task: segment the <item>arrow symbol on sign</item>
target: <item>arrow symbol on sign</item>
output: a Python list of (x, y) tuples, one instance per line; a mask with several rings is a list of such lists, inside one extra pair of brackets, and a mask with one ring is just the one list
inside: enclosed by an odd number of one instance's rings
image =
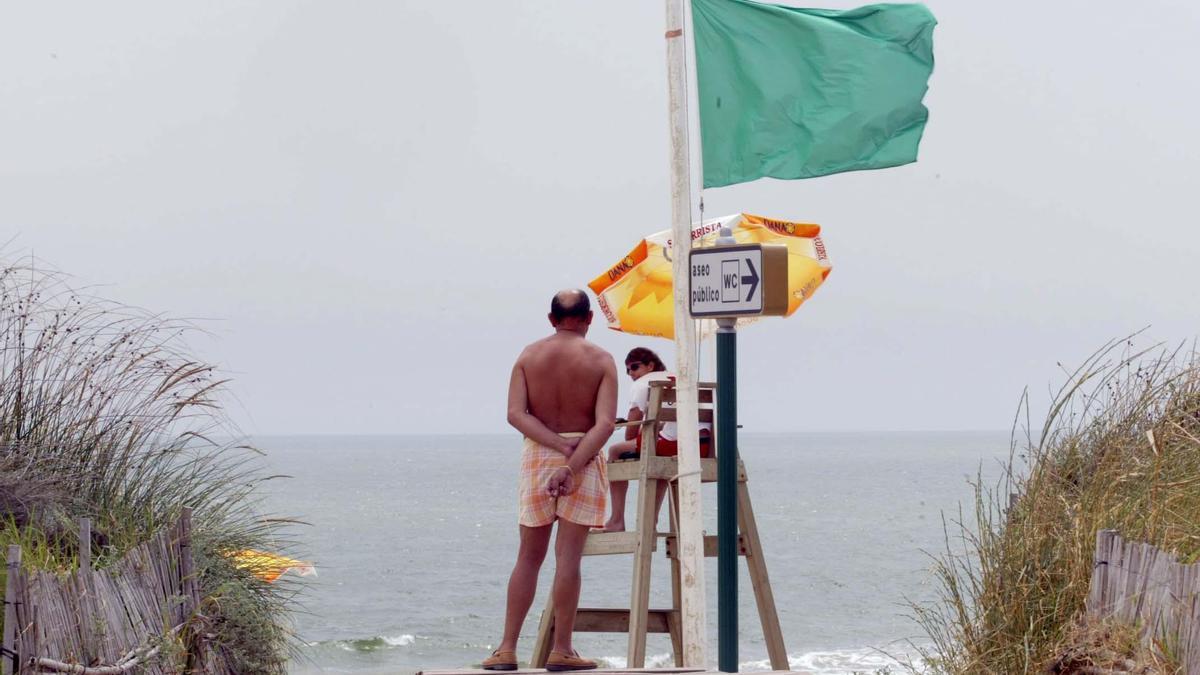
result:
[(748, 302), (752, 299), (760, 279), (752, 262), (748, 257), (745, 261), (750, 270), (750, 276), (741, 276), (741, 284), (744, 286), (749, 285), (750, 289), (745, 300)]

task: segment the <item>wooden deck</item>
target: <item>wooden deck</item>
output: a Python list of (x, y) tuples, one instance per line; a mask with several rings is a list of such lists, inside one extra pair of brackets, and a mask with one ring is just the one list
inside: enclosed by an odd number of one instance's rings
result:
[[(577, 672), (599, 675), (634, 675), (638, 674), (653, 675), (674, 675), (696, 673), (704, 673), (708, 675), (725, 675), (716, 671), (706, 671), (702, 669), (678, 668), (608, 669), (600, 668), (599, 669)], [(428, 670), (418, 671), (417, 675), (496, 675), (500, 672), (504, 675), (543, 675), (549, 671), (542, 669), (522, 669), (510, 671), (491, 671), (479, 669), (461, 669), (457, 670)], [(806, 675), (798, 671), (760, 671), (752, 675)]]

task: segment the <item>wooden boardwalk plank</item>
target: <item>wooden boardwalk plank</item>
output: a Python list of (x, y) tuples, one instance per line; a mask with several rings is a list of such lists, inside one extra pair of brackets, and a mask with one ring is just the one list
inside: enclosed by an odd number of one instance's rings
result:
[[(599, 668), (595, 670), (583, 670), (583, 673), (593, 673), (597, 675), (625, 675), (643, 673), (661, 675), (671, 675), (683, 673), (707, 673), (703, 668), (626, 668), (614, 669)], [(498, 671), (490, 670), (471, 670), (421, 670), (415, 675), (496, 675)], [(519, 670), (503, 670), (504, 675), (540, 675), (549, 672), (543, 668), (523, 668)]]
[[(671, 675), (701, 673), (708, 675), (725, 675), (722, 673), (702, 669), (680, 668), (645, 668), (623, 669), (600, 669), (579, 672), (587, 674), (600, 675)], [(511, 671), (491, 671), (479, 669), (453, 669), (447, 670), (432, 669), (419, 671), (415, 675), (495, 675), (499, 672), (509, 675), (542, 675), (550, 671), (542, 669), (520, 669)], [(754, 673), (754, 675), (807, 675), (799, 671), (764, 671)]]

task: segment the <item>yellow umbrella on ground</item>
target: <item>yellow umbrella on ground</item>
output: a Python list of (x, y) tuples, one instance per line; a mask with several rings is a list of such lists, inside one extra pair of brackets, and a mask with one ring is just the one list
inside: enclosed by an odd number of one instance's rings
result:
[[(629, 333), (674, 339), (672, 286), (671, 232), (666, 230), (646, 237), (628, 254), (589, 284), (611, 329)], [(748, 214), (735, 214), (692, 225), (692, 248), (714, 246), (721, 226), (729, 226), (738, 244), (757, 243), (783, 245), (788, 248), (788, 281), (789, 303), (785, 316), (789, 316), (814, 293), (831, 271), (832, 267), (821, 238), (819, 225), (776, 220)], [(739, 327), (756, 319), (738, 319)]]
[(247, 570), (259, 578), (271, 584), (285, 573), (291, 571), (303, 577), (316, 576), (316, 569), (311, 563), (305, 562), (266, 552), (250, 549), (227, 552), (225, 555), (233, 560), (236, 568)]

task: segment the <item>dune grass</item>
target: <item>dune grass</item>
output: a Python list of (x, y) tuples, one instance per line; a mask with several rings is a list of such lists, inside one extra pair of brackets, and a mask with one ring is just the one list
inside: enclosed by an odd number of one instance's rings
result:
[(288, 545), (280, 539), (279, 521), (261, 518), (256, 490), (266, 477), (260, 467), (260, 452), (234, 440), (240, 436), (220, 405), (226, 383), (211, 366), (192, 357), (184, 339), (196, 330), (192, 324), (98, 298), (75, 288), (65, 275), (33, 260), (0, 266), (0, 544), (21, 543), (28, 567), (65, 571), (75, 565), (78, 543), (73, 521), (84, 516), (93, 519), (93, 558), (100, 567), (174, 522), (183, 506), (192, 506), (199, 578), (206, 600), (200, 610), (236, 672), (282, 673), (287, 652), (286, 616), (292, 592), (286, 585), (268, 585), (233, 567), (220, 551), (250, 547), (279, 551)]
[[(1190, 562), (1200, 557), (1200, 364), (1194, 351), (1134, 351), (1132, 339), (1110, 343), (1072, 372), (1054, 398), (1042, 429), (1015, 442), (1002, 479), (994, 485), (975, 482), (975, 499), (968, 512), (945, 524), (947, 549), (933, 558), (939, 601), (911, 607), (932, 645), (921, 649), (927, 671), (951, 674), (1006, 674), (1043, 672), (1061, 656), (1077, 646), (1085, 599), (1089, 589), (1097, 529), (1112, 528), (1128, 539), (1149, 542)], [(1168, 655), (1158, 654), (1156, 672), (1171, 672)]]

